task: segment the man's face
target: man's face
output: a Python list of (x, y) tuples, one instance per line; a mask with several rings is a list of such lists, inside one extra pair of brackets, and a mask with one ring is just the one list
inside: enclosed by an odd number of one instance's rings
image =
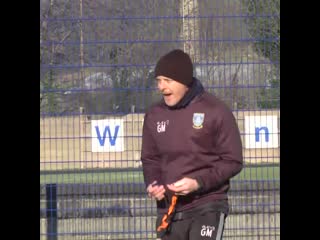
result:
[(188, 90), (187, 86), (179, 82), (167, 77), (163, 76), (159, 76), (156, 78), (157, 82), (157, 86), (159, 90), (163, 96), (165, 103), (169, 106), (173, 106), (179, 102), (183, 97)]

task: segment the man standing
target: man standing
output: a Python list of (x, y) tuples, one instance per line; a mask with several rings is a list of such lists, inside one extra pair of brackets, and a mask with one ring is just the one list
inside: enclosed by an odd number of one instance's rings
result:
[(149, 196), (156, 200), (158, 216), (156, 230), (159, 238), (169, 240), (176, 240), (221, 239), (224, 227), (225, 219), (228, 214), (229, 208), (227, 195), (230, 183), (230, 179), (240, 172), (243, 166), (242, 153), (242, 145), (239, 130), (231, 110), (219, 99), (205, 91), (200, 81), (193, 76), (193, 65), (189, 55), (181, 50), (177, 49), (162, 56), (157, 63), (155, 69), (155, 74), (158, 89), (163, 96), (162, 100), (154, 105), (146, 112), (144, 120), (141, 158), (143, 169), (144, 178)]

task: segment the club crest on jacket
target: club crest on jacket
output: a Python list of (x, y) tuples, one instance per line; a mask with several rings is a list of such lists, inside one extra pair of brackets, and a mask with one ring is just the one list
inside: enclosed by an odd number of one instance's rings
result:
[(205, 114), (203, 113), (194, 113), (193, 116), (193, 128), (197, 129), (201, 129), (203, 126), (204, 118)]

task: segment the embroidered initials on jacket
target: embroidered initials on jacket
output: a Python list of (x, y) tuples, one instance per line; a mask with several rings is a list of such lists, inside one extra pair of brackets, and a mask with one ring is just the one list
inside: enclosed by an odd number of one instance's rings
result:
[(158, 133), (165, 132), (166, 130), (166, 126), (170, 125), (169, 124), (169, 120), (164, 121), (158, 122), (157, 123), (157, 131)]

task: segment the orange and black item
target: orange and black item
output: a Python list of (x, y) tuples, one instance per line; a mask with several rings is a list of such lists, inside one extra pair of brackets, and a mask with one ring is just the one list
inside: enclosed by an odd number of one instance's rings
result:
[(157, 233), (159, 237), (163, 237), (165, 235), (169, 228), (173, 217), (175, 213), (176, 207), (176, 205), (178, 197), (177, 195), (173, 195), (171, 199), (171, 202), (167, 213), (165, 213), (162, 219), (160, 224), (157, 228)]

